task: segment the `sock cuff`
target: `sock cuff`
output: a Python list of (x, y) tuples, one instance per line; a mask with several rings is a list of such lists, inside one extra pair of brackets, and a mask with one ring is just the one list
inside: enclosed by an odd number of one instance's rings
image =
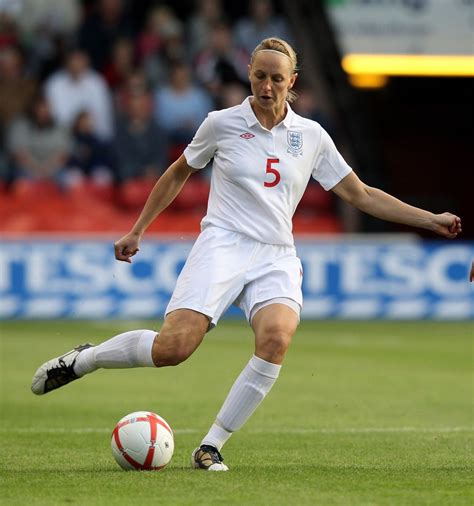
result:
[(152, 349), (155, 337), (158, 333), (156, 331), (148, 330), (143, 330), (139, 338), (137, 346), (137, 355), (138, 365), (146, 367), (154, 367), (155, 365), (152, 358)]
[(92, 372), (96, 369), (95, 364), (95, 352), (96, 346), (92, 346), (81, 351), (77, 357), (73, 368), (74, 373), (79, 377), (81, 377), (86, 374)]
[(249, 362), (249, 366), (256, 372), (262, 375), (270, 378), (277, 379), (280, 373), (281, 365), (275, 364), (264, 360), (260, 358), (255, 355), (253, 355)]
[(225, 442), (232, 436), (232, 432), (225, 429), (216, 423), (214, 423), (208, 433), (201, 442), (201, 445), (209, 445), (215, 447), (220, 452)]

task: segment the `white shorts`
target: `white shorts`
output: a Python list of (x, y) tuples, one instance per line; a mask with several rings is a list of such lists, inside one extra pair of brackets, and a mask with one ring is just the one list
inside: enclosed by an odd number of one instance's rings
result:
[(223, 313), (233, 304), (241, 308), (250, 322), (252, 311), (256, 305), (272, 299), (290, 299), (290, 307), (295, 308), (294, 301), (300, 310), (302, 305), (302, 265), (293, 246), (285, 246), (262, 243), (242, 234), (213, 226), (206, 226), (197, 239), (178, 278), (177, 283), (165, 314), (180, 309), (191, 309), (204, 314), (211, 319), (211, 327), (215, 326)]

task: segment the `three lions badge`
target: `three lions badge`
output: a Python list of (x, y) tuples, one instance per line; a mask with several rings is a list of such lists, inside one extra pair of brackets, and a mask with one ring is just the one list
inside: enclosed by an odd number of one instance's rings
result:
[(287, 133), (288, 147), (287, 151), (295, 156), (302, 155), (303, 151), (303, 136), (302, 132), (295, 131), (289, 130)]

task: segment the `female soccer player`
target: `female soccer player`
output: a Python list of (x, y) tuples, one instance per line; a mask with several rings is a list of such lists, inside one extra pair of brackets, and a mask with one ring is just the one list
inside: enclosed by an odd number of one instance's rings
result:
[(100, 368), (157, 367), (176, 365), (187, 359), (201, 343), (206, 333), (233, 302), (242, 308), (255, 334), (255, 352), (233, 385), (212, 426), (192, 456), (192, 466), (217, 472), (227, 470), (220, 452), (225, 443), (249, 418), (272, 387), (278, 377), (283, 359), (299, 322), (302, 299), (301, 285), (302, 269), (294, 247), (291, 222), (293, 214), (311, 176), (320, 182), (322, 186), (363, 211), (379, 218), (431, 230), (447, 238), (455, 238), (461, 230), (461, 219), (449, 213), (435, 214), (410, 206), (383, 192), (363, 183), (341, 157), (327, 133), (317, 123), (294, 114), (289, 104), (294, 98), (292, 90), (297, 77), (297, 63), (295, 51), (283, 40), (271, 38), (262, 41), (253, 52), (248, 70), (253, 95), (237, 106), (209, 114), (184, 152), (156, 183), (137, 221), (129, 233), (115, 243), (115, 259), (127, 262), (138, 252), (141, 239), (148, 226), (174, 199), (192, 173), (203, 168), (213, 159), (212, 179), (207, 213), (202, 222), (202, 230), (179, 277), (160, 331), (138, 330), (120, 334), (97, 346), (82, 345), (62, 356), (48, 361), (37, 370), (32, 383), (33, 393), (41, 395)]

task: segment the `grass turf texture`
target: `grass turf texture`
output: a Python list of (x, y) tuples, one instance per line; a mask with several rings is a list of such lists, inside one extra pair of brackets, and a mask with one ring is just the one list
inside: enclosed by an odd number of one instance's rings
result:
[[(243, 322), (224, 322), (208, 335), (199, 350), (179, 368), (100, 371), (41, 398), (30, 393), (31, 374), (42, 362), (88, 340), (97, 343), (119, 332), (134, 328), (151, 328), (151, 322), (2, 322), (1, 327), (1, 415), (0, 504), (55, 505), (59, 504), (110, 505), (150, 504), (193, 505), (205, 502), (247, 505), (472, 505), (472, 324), (468, 323), (404, 323), (302, 322), (275, 388), (244, 428), (230, 439), (223, 452), (231, 470), (227, 473), (207, 473), (189, 469), (190, 454), (208, 428), (231, 385), (253, 351), (251, 333)], [(110, 449), (110, 433), (117, 420), (135, 410), (152, 410), (165, 417), (175, 430), (175, 455), (170, 465), (161, 472), (123, 472), (113, 460)]]

